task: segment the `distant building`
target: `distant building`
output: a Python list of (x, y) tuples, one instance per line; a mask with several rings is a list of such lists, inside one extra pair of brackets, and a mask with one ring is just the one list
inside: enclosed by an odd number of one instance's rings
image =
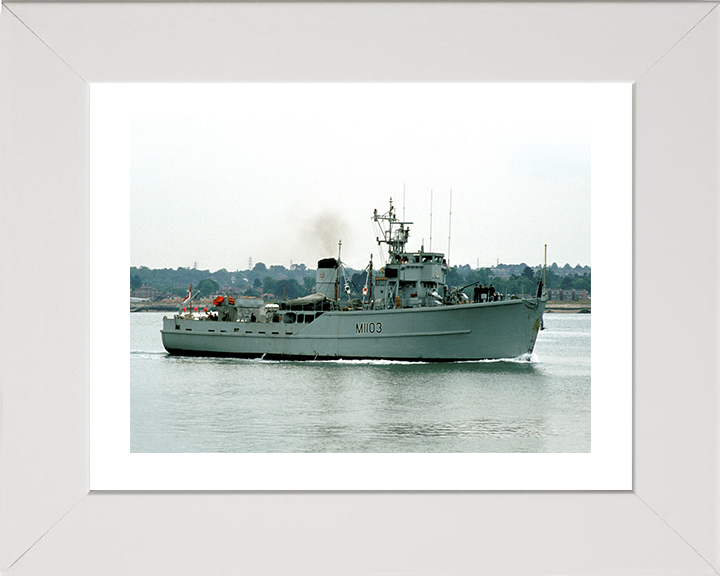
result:
[(548, 292), (548, 296), (550, 301), (557, 301), (562, 300), (562, 291), (557, 289), (551, 289), (546, 292)]
[(147, 285), (143, 285), (143, 286), (134, 290), (134, 297), (138, 298), (142, 298), (155, 299), (159, 294), (158, 290), (151, 286)]
[(584, 290), (574, 290), (573, 293), (573, 300), (578, 301), (584, 301), (588, 300), (588, 295), (587, 291), (583, 289)]
[(548, 292), (549, 300), (554, 301), (585, 301), (589, 300), (587, 291), (583, 289), (581, 290), (577, 289), (570, 290), (550, 289)]

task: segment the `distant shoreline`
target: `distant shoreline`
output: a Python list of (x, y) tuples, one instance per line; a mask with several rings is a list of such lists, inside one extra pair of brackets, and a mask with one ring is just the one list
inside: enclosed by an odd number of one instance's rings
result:
[(591, 313), (591, 301), (587, 300), (588, 301), (547, 301), (545, 313)]
[[(546, 305), (546, 313), (591, 313), (591, 301), (587, 301), (548, 301)], [(134, 302), (130, 304), (130, 312), (175, 312), (180, 310), (181, 304), (177, 303), (149, 302)], [(196, 303), (199, 308), (212, 305), (211, 301)]]
[(131, 305), (130, 310), (131, 313), (142, 312), (174, 312), (179, 311), (179, 306), (156, 305), (150, 304), (148, 305)]

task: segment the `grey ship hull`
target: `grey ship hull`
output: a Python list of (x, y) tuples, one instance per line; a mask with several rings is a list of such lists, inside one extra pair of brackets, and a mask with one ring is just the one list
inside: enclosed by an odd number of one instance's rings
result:
[(327, 311), (309, 323), (200, 321), (180, 318), (165, 318), (161, 332), (164, 347), (170, 354), (277, 359), (381, 359), (423, 361), (449, 361), (514, 358), (533, 351), (547, 297), (473, 304), (401, 309), (342, 311)]

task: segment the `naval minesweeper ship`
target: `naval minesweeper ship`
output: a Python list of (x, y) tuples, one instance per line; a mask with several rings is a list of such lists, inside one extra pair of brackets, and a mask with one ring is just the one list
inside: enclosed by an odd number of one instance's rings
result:
[(389, 212), (382, 214), (374, 211), (373, 219), (380, 227), (377, 244), (387, 244), (388, 258), (384, 267), (374, 272), (371, 257), (361, 298), (351, 298), (347, 280), (340, 284), (342, 264), (339, 258), (325, 258), (318, 262), (315, 293), (304, 297), (267, 304), (259, 298), (217, 297), (209, 310), (189, 313), (187, 306), (173, 317), (163, 319), (162, 342), (168, 353), (176, 355), (211, 356), (298, 360), (357, 359), (381, 359), (415, 361), (457, 361), (517, 358), (533, 352), (547, 299), (540, 280), (535, 297), (525, 298), (494, 298), (490, 301), (470, 302), (461, 289), (446, 285), (448, 266), (443, 253), (423, 251), (406, 252), (411, 222), (398, 221), (391, 199)]

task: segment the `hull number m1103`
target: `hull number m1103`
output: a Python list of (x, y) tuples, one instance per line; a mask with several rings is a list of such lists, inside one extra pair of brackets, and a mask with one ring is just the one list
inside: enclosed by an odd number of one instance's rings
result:
[(364, 322), (362, 323), (355, 323), (355, 334), (377, 334), (382, 333), (382, 322)]

